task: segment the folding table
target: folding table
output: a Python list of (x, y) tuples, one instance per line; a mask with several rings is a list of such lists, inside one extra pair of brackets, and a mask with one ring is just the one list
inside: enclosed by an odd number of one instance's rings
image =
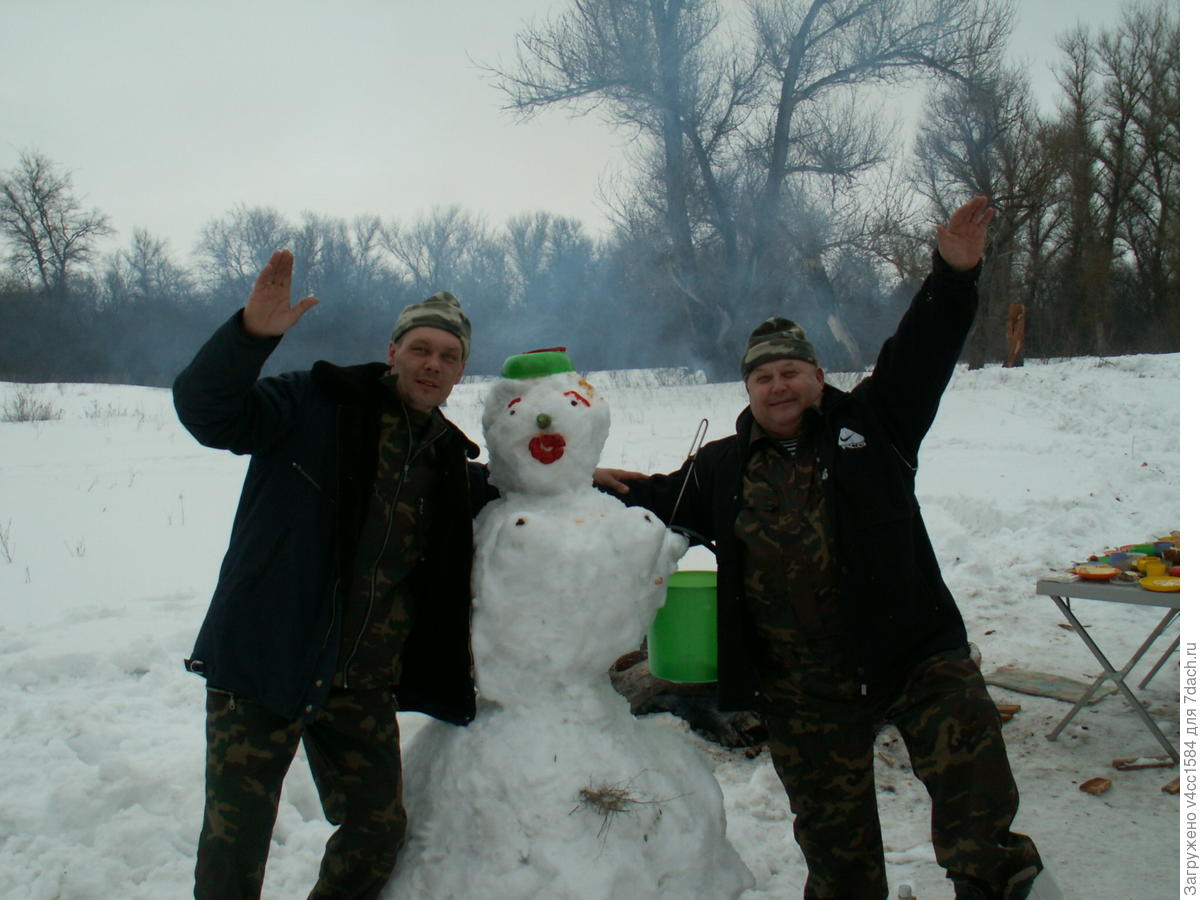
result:
[[(1155, 641), (1179, 615), (1180, 597), (1179, 592), (1158, 592), (1146, 590), (1135, 584), (1121, 584), (1082, 581), (1067, 583), (1050, 580), (1038, 580), (1035, 593), (1050, 597), (1104, 669), (1047, 738), (1054, 740), (1087, 702), (1098, 687), (1107, 679), (1111, 679), (1136, 713), (1162, 746), (1178, 764), (1180, 759), (1178, 751), (1168, 740), (1124, 680)], [(1071, 602), (1080, 599), (1131, 604), (1166, 609), (1165, 614), (1121, 670), (1114, 667), (1072, 611)], [(1177, 636), (1139, 684), (1139, 689), (1144, 689), (1179, 645), (1181, 639)]]

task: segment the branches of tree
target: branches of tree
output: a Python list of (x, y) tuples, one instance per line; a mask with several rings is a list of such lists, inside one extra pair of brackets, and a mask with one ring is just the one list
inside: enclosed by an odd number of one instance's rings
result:
[(96, 240), (112, 232), (108, 218), (97, 210), (84, 210), (72, 191), (71, 177), (57, 168), (45, 155), (35, 152), (21, 153), (18, 164), (0, 180), (0, 233), (9, 245), (8, 261), (19, 277), (32, 278), (45, 295), (61, 298), (67, 292), (69, 276), (79, 267), (91, 259)]
[[(1062, 55), (1056, 70), (1061, 91), (1056, 111), (1045, 116), (1034, 107), (1025, 75), (986, 55), (958, 79), (945, 82), (929, 97), (917, 137), (907, 183), (939, 219), (965, 194), (986, 193), (997, 207), (981, 292), (981, 308), (966, 354), (972, 367), (999, 360), (1017, 364), (1021, 356), (1011, 357), (1013, 321), (1029, 332), (1022, 350), (1036, 356), (1178, 351), (1179, 249), (1179, 35), (1177, 13), (1163, 1), (1155, 5), (1130, 5), (1114, 29), (1093, 33), (1080, 26), (1059, 39)], [(892, 228), (891, 249), (908, 244), (927, 224), (923, 216), (896, 211), (893, 204)]]
[[(1116, 27), (1096, 32), (1079, 28), (1061, 37), (1058, 108), (1038, 110), (1024, 75), (1002, 57), (1013, 13), (1008, 0), (746, 0), (743, 17), (726, 19), (718, 0), (571, 0), (559, 17), (517, 35), (516, 61), (492, 72), (518, 116), (563, 104), (630, 130), (629, 172), (610, 198), (612, 232), (599, 243), (575, 220), (536, 211), (512, 217), (497, 228), (460, 206), (437, 207), (402, 220), (360, 216), (348, 221), (306, 211), (296, 223), (272, 208), (239, 206), (203, 227), (189, 266), (176, 262), (165, 242), (135, 227), (125, 248), (100, 256), (100, 242), (114, 231), (107, 217), (75, 195), (70, 174), (39, 152), (27, 152), (0, 179), (0, 241), (8, 253), (0, 277), (0, 379), (106, 379), (166, 385), (213, 326), (240, 307), (256, 274), (275, 248), (290, 247), (296, 254), (295, 289), (324, 299), (271, 360), (278, 369), (304, 366), (317, 356), (350, 363), (382, 352), (396, 310), (441, 289), (461, 296), (481, 335), (471, 371), (494, 373), (505, 356), (530, 347), (567, 344), (583, 369), (678, 365), (704, 368), (710, 378), (730, 378), (748, 328), (772, 314), (804, 322), (830, 369), (860, 369), (869, 362), (927, 268), (931, 227), (967, 196), (986, 194), (996, 207), (977, 323), (966, 353), (971, 365), (1041, 356), (1178, 350), (1179, 295), (1179, 24), (1168, 1), (1130, 6)], [(894, 115), (895, 88), (915, 84), (929, 91), (911, 148), (904, 147)]]
[[(0, 222), (0, 234), (12, 250), (8, 268), (0, 270), (0, 379), (106, 381), (167, 385), (220, 320), (240, 309), (257, 272), (276, 248), (290, 247), (296, 255), (294, 289), (328, 300), (312, 311), (271, 359), (272, 372), (308, 366), (315, 357), (350, 363), (383, 356), (397, 310), (445, 288), (462, 296), (478, 330), (489, 335), (472, 356), (472, 371), (497, 372), (506, 356), (534, 346), (568, 343), (582, 365), (599, 369), (609, 355), (603, 335), (586, 312), (605, 302), (600, 250), (578, 221), (543, 213), (514, 217), (499, 232), (460, 207), (436, 208), (406, 223), (362, 215), (349, 221), (308, 212), (296, 224), (272, 208), (239, 206), (203, 227), (190, 269), (174, 261), (166, 242), (136, 227), (127, 245), (84, 267), (96, 254), (95, 238), (108, 233), (107, 220), (95, 212), (83, 213), (68, 189), (71, 179), (56, 164), (38, 154), (39, 180), (63, 186), (57, 201), (62, 220), (102, 221), (106, 228), (93, 230), (91, 243), (77, 241), (53, 290), (45, 288), (21, 232)], [(4, 178), (3, 187), (22, 202), (43, 193), (20, 192), (26, 160)]]
[(558, 19), (519, 34), (515, 63), (492, 69), (513, 110), (524, 116), (556, 104), (602, 113), (618, 125), (633, 127), (642, 161), (625, 205), (628, 230), (642, 241), (657, 233), (659, 297), (676, 328), (709, 344), (694, 347), (706, 367), (729, 374), (730, 348), (756, 320), (779, 312), (807, 322), (842, 364), (861, 363), (856, 347), (841, 338), (853, 328), (842, 321), (840, 297), (828, 271), (829, 257), (862, 236), (863, 215), (831, 216), (843, 204), (847, 187), (895, 154), (892, 132), (861, 92), (866, 88), (895, 86), (918, 79), (960, 78), (976, 59), (1000, 48), (1009, 27), (1010, 7), (999, 0), (749, 0), (743, 27), (724, 27), (717, 0), (575, 0)]
[[(930, 219), (941, 219), (965, 197), (984, 192), (1001, 210), (989, 259), (984, 310), (969, 349), (972, 364), (1004, 358), (1005, 330), (1012, 306), (1030, 307), (1037, 352), (1124, 352), (1134, 347), (1116, 332), (1114, 298), (1136, 291), (1169, 324), (1177, 307), (1178, 189), (1178, 26), (1166, 7), (1132, 7), (1112, 33), (1078, 38), (1088, 57), (1075, 63), (1087, 103), (1070, 137), (1069, 99), (1059, 119), (1043, 119), (1033, 107), (1024, 77), (1000, 64), (1015, 11), (1007, 0), (747, 0), (742, 21), (726, 23), (717, 0), (574, 0), (559, 17), (518, 35), (515, 61), (491, 70), (518, 116), (560, 105), (630, 128), (634, 175), (614, 205), (619, 234), (641, 243), (662, 315), (691, 340), (706, 369), (724, 374), (737, 338), (765, 315), (783, 313), (806, 323), (839, 366), (861, 365), (861, 323), (888, 312), (889, 281), (914, 277), (913, 247), (926, 248)], [(906, 178), (908, 199), (896, 205), (894, 167), (903, 157), (894, 123), (867, 91), (919, 83), (934, 90)], [(870, 298), (849, 295), (832, 271), (849, 247), (873, 256), (880, 269)], [(1106, 172), (1091, 192), (1070, 194), (1069, 182), (1097, 169)], [(1112, 221), (1086, 225), (1083, 210), (1110, 209)], [(1053, 305), (1066, 292), (1080, 299)]]

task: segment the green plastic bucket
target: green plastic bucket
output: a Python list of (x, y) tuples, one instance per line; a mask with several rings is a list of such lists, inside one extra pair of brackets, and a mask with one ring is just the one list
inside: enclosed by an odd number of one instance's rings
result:
[(647, 635), (649, 670), (655, 677), (678, 683), (703, 683), (717, 681), (717, 662), (716, 571), (686, 571), (674, 572), (669, 578), (666, 601), (659, 611)]

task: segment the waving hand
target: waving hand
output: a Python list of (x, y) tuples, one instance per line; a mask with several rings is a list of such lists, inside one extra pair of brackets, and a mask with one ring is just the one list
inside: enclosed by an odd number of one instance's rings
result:
[(319, 302), (317, 298), (310, 296), (301, 300), (293, 306), (291, 302), (291, 281), (294, 258), (290, 251), (282, 250), (275, 252), (258, 276), (243, 311), (243, 327), (248, 334), (255, 337), (277, 337), (296, 324), (303, 314)]
[(947, 226), (936, 226), (938, 250), (942, 258), (951, 268), (961, 271), (967, 271), (975, 267), (981, 259), (989, 225), (995, 213), (994, 208), (989, 207), (987, 198), (979, 195), (957, 209), (952, 215)]

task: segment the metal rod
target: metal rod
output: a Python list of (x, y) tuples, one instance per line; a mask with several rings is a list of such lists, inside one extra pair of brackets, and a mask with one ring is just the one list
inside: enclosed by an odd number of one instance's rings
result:
[(1051, 598), (1075, 629), (1077, 633), (1105, 671), (1093, 681), (1086, 692), (1046, 738), (1055, 740), (1065, 727), (1085, 704), (1104, 680), (1111, 679), (1134, 711), (1177, 764), (1180, 759), (1180, 755), (1149, 715), (1145, 708), (1125, 682), (1125, 677), (1153, 642), (1174, 618), (1179, 613), (1170, 609), (1121, 671), (1116, 670), (1070, 609), (1070, 598), (1052, 595)]
[(1139, 684), (1139, 689), (1144, 689), (1150, 682), (1170, 656), (1174, 652), (1180, 647), (1180, 637), (1178, 634), (1166, 651), (1156, 663), (1145, 677)]
[(688, 458), (687, 470), (667, 524), (669, 528), (673, 524), (675, 516), (681, 503), (683, 494), (687, 487), (688, 482), (693, 476), (696, 455), (707, 432), (709, 422), (708, 418), (702, 418), (699, 424), (688, 453)]

